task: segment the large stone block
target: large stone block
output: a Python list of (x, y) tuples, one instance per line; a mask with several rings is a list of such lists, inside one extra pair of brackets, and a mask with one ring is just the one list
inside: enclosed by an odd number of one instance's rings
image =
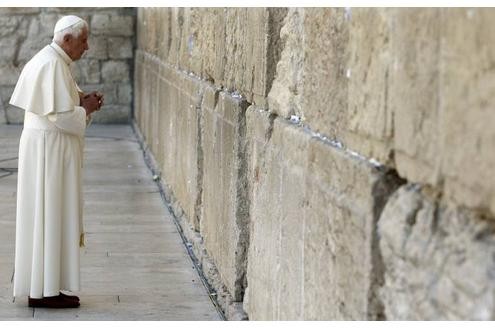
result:
[(247, 223), (247, 185), (245, 163), (245, 118), (246, 102), (238, 98), (233, 98), (229, 94), (210, 88), (205, 91), (202, 108), (202, 131), (201, 144), (203, 159), (203, 180), (202, 201), (203, 209), (200, 224), (200, 228), (208, 253), (213, 259), (228, 290), (234, 301), (241, 301), (244, 293), (248, 228)]
[(389, 90), (389, 78), (391, 66), (390, 45), (390, 34), (396, 31), (390, 27), (390, 9), (368, 8), (358, 8), (347, 11), (349, 30), (348, 58), (345, 72), (348, 83), (348, 105), (345, 120), (345, 131), (342, 131), (342, 138), (348, 147), (368, 157), (373, 157), (383, 163), (388, 163), (392, 146), (393, 128), (393, 108), (388, 106)]
[(394, 9), (392, 23), (394, 27), (391, 37), (392, 66), (390, 72), (389, 97), (389, 108), (394, 111), (394, 145), (396, 166), (401, 175), (413, 181), (434, 184), (438, 182), (438, 156), (440, 141), (438, 133), (439, 115), (439, 82), (440, 30), (439, 9), (412, 9)]
[(306, 194), (305, 169), (307, 167), (308, 151), (310, 136), (299, 129), (285, 128), (279, 119), (273, 122), (273, 116), (266, 112), (250, 107), (247, 122), (250, 145), (250, 172), (249, 179), (251, 183), (250, 236), (248, 264), (248, 302), (246, 309), (251, 320), (304, 320), (304, 311), (303, 307), (304, 297), (304, 198)]
[[(466, 206), (495, 214), (495, 182), (492, 175), (484, 175), (479, 172), (489, 172), (495, 165), (495, 157), (489, 149), (495, 148), (492, 124), (495, 119), (493, 111), (487, 109), (494, 104), (490, 96), (495, 87), (494, 76), (489, 63), (495, 58), (492, 43), (493, 18), (495, 11), (470, 9), (449, 10), (445, 9), (416, 9), (406, 11), (398, 10), (394, 12), (396, 31), (392, 36), (393, 62), (390, 89), (390, 105), (395, 111), (395, 134), (396, 162), (399, 173), (412, 181), (439, 186), (447, 196)], [(466, 162), (473, 166), (477, 170), (466, 170)]]
[(156, 79), (148, 72), (147, 76), (148, 85), (142, 86), (150, 90), (149, 95), (144, 93), (139, 97), (149, 97), (150, 100), (141, 115), (147, 127), (144, 131), (149, 139), (149, 143), (154, 154), (161, 166), (163, 178), (173, 193), (189, 222), (195, 229), (199, 230), (199, 216), (197, 204), (200, 200), (200, 186), (198, 182), (199, 170), (198, 166), (199, 128), (199, 110), (201, 98), (201, 86), (200, 81), (178, 72), (157, 60)]
[(141, 39), (139, 47), (148, 53), (157, 56), (159, 51), (162, 51), (163, 41), (164, 36), (163, 33), (167, 33), (167, 31), (161, 29), (162, 23), (161, 18), (162, 20), (161, 12), (169, 9), (165, 8), (144, 8), (139, 10), (143, 11), (142, 12), (141, 19), (139, 22), (140, 25), (138, 29), (139, 34), (138, 36), (138, 40)]
[(495, 175), (492, 174), (495, 167), (495, 125), (495, 97), (495, 69), (493, 65), (495, 61), (495, 9), (479, 8), (481, 9), (443, 9), (442, 16), (444, 21), (442, 25), (441, 56), (440, 116), (441, 120), (440, 126), (442, 145), (438, 150), (441, 154), (441, 169), (445, 179), (445, 192), (447, 196), (453, 198), (460, 204), (490, 212), (490, 217), (495, 217)]
[(304, 46), (303, 42), (304, 32), (303, 24), (304, 14), (304, 9), (300, 8), (291, 8), (285, 19), (280, 33), (281, 41), (284, 45), (281, 55), (280, 61), (276, 64), (276, 75), (272, 87), (268, 96), (269, 110), (284, 118), (289, 118), (293, 115), (302, 116), (301, 100), (303, 80), (304, 56)]
[(450, 205), (442, 205), (415, 185), (406, 185), (399, 189), (389, 200), (379, 220), (380, 246), (385, 267), (385, 283), (380, 293), (384, 303), (387, 320), (495, 320), (495, 277), (495, 238), (493, 221), (483, 219), (477, 215)]
[(307, 187), (307, 199), (304, 234), (304, 313), (306, 319), (361, 320), (374, 320), (383, 318), (382, 306), (376, 294), (382, 278), (381, 274), (382, 266), (377, 248), (376, 221), (387, 197), (401, 183), (394, 175), (377, 169), (365, 161), (353, 155), (330, 146), (322, 141), (311, 142), (310, 148)]
[(377, 289), (381, 282), (381, 264), (377, 247), (376, 222), (386, 199), (402, 182), (394, 175), (376, 168), (366, 161), (316, 138), (302, 128), (279, 119), (275, 119), (272, 127), (270, 121), (274, 119), (262, 112), (250, 111), (248, 115), (248, 128), (250, 139), (251, 168), (250, 179), (252, 186), (250, 244), (248, 266), (248, 313), (250, 318), (256, 320), (292, 320), (296, 319), (317, 320), (364, 320), (381, 318), (383, 309), (377, 295)]
[(91, 17), (90, 28), (92, 34), (99, 35), (132, 36), (134, 33), (134, 16), (123, 16), (112, 14), (95, 14)]
[(312, 9), (306, 8), (304, 12), (304, 28), (305, 41), (304, 45), (305, 51), (304, 78), (302, 90), (302, 118), (312, 129), (331, 137), (340, 136), (340, 132), (345, 129), (348, 100), (348, 80), (346, 76), (347, 70), (349, 34), (349, 24), (345, 17), (344, 9), (330, 8), (321, 9), (317, 8)]
[(191, 50), (191, 54), (199, 65), (192, 65), (191, 68), (195, 73), (214, 84), (219, 85), (223, 79), (225, 60), (224, 56), (226, 27), (225, 24), (224, 8), (199, 8), (194, 10), (196, 11), (195, 17), (201, 21), (193, 26), (194, 30), (190, 31)]
[(167, 62), (173, 66), (178, 67), (181, 42), (184, 18), (183, 17), (185, 8), (171, 8), (169, 12), (169, 16), (168, 18), (170, 22), (170, 27), (167, 33), (168, 37), (167, 46), (168, 44), (168, 49)]
[(167, 154), (167, 156), (173, 156), (175, 160), (173, 172), (176, 174), (174, 186), (173, 184), (174, 193), (181, 205), (191, 225), (197, 230), (199, 230), (199, 221), (200, 217), (197, 206), (201, 196), (200, 190), (201, 186), (198, 185), (199, 171), (198, 161), (200, 140), (199, 111), (201, 100), (201, 86), (198, 80), (190, 77), (184, 74), (178, 74), (176, 79), (171, 81), (177, 89), (177, 98), (172, 101), (175, 106), (170, 109), (176, 112), (175, 123), (175, 138), (177, 146), (175, 155)]
[(264, 97), (266, 89), (265, 85), (266, 79), (268, 36), (268, 21), (269, 13), (267, 8), (231, 8), (226, 11), (225, 16), (226, 31), (225, 50), (226, 55), (223, 79), (223, 84), (228, 90), (240, 92), (251, 103), (254, 94)]

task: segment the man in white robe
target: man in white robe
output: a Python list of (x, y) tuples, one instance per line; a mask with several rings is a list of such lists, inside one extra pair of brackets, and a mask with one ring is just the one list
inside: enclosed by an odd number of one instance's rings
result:
[(60, 19), (55, 26), (53, 42), (42, 49), (24, 67), (9, 103), (25, 110), (24, 126), (20, 141), (17, 197), (14, 297), (28, 296), (28, 304), (32, 307), (43, 307), (62, 308), (79, 306), (79, 297), (64, 294), (60, 291), (80, 291), (80, 275), (79, 248), (84, 242), (82, 215), (82, 166), (85, 129), (93, 112), (100, 109), (103, 103), (103, 96), (96, 92), (84, 95), (71, 76), (70, 64), (79, 59), (88, 48), (88, 24), (81, 18), (70, 15)]

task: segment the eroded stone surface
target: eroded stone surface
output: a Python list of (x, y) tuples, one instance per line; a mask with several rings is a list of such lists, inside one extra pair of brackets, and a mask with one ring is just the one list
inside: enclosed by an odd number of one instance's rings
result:
[(392, 197), (385, 208), (379, 222), (380, 246), (385, 267), (385, 283), (380, 292), (385, 306), (386, 319), (391, 320), (493, 320), (495, 311), (494, 289), (495, 261), (492, 256), (495, 250), (494, 222), (484, 220), (477, 215), (455, 207), (439, 205), (435, 200), (421, 192), (418, 186), (408, 185), (399, 189)]

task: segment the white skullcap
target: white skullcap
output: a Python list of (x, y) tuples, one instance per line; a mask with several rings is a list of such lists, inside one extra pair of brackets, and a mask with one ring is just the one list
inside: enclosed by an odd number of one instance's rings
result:
[(65, 16), (58, 20), (54, 28), (54, 34), (72, 26), (82, 21), (83, 21), (83, 19), (77, 16), (73, 15), (67, 15), (69, 16)]

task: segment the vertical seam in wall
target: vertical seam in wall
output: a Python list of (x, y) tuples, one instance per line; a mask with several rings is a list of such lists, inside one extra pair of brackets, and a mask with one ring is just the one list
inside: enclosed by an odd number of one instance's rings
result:
[(246, 156), (247, 145), (246, 134), (246, 110), (251, 104), (244, 100), (240, 104), (240, 112), (237, 119), (238, 123), (238, 135), (236, 161), (238, 164), (236, 175), (238, 179), (236, 185), (236, 214), (235, 212), (236, 225), (239, 230), (239, 239), (236, 246), (236, 263), (241, 265), (236, 265), (236, 280), (235, 285), (239, 292), (239, 295), (234, 295), (235, 301), (243, 301), (245, 290), (247, 286), (247, 256), (249, 241), (249, 215), (250, 201), (248, 195), (248, 164)]
[(200, 232), (200, 223), (202, 211), (203, 180), (204, 174), (204, 165), (203, 144), (202, 135), (204, 132), (204, 121), (202, 107), (205, 91), (204, 87), (200, 87), (199, 94), (200, 98), (196, 107), (197, 123), (197, 177), (196, 181), (197, 185), (197, 190), (194, 213), (194, 225), (198, 229), (196, 231)]

